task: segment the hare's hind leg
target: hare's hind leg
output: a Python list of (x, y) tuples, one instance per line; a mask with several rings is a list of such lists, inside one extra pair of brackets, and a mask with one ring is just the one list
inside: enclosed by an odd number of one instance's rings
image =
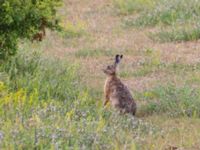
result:
[(134, 115), (135, 117), (136, 111), (135, 109), (132, 113), (133, 117)]
[(137, 109), (135, 103), (132, 107), (132, 115), (135, 116), (136, 112)]
[(133, 103), (129, 105), (126, 107), (126, 113), (132, 114), (134, 117), (136, 113), (136, 107), (135, 103)]

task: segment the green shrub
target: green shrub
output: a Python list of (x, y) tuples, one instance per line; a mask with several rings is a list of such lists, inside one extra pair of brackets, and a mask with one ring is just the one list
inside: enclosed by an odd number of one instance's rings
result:
[(8, 59), (8, 57), (15, 54), (16, 52), (19, 40), (22, 39), (26, 38), (28, 39), (32, 39), (34, 35), (45, 29), (43, 28), (58, 29), (59, 27), (57, 23), (58, 23), (58, 18), (56, 14), (56, 9), (60, 6), (61, 2), (61, 0), (28, 0), (24, 1), (20, 0), (2, 0), (0, 4), (0, 57), (0, 61)]

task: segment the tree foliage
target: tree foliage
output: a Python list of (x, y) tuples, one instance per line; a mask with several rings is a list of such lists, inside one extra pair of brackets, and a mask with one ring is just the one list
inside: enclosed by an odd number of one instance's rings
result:
[[(0, 0), (0, 60), (4, 60), (8, 58), (10, 56), (15, 54), (17, 50), (17, 47), (19, 39), (30, 39), (37, 38), (42, 35), (42, 32), (44, 35), (45, 28), (48, 28), (53, 30), (59, 28), (58, 23), (58, 17), (56, 13), (57, 8), (61, 5), (61, 0)], [(41, 41), (41, 37), (39, 37), (40, 39)]]

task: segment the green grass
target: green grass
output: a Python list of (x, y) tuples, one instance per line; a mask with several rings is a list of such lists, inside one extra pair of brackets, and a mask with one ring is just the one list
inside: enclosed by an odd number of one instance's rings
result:
[(133, 65), (126, 67), (122, 66), (120, 72), (119, 71), (119, 76), (124, 78), (137, 77), (145, 77), (150, 76), (153, 74), (155, 74), (161, 72), (167, 73), (169, 75), (176, 75), (189, 74), (200, 71), (200, 63), (193, 64), (179, 63), (178, 62), (168, 63), (164, 62), (161, 58), (161, 54), (159, 50), (152, 49), (150, 48), (146, 48), (142, 54), (143, 56), (143, 60), (136, 65), (132, 66)]
[(0, 76), (0, 125), (0, 148), (5, 149), (80, 149), (84, 148), (89, 149), (100, 149), (133, 148), (140, 147), (140, 141), (136, 139), (133, 141), (133, 134), (140, 134), (141, 138), (153, 131), (153, 132), (157, 132), (154, 127), (136, 119), (135, 119), (129, 115), (121, 115), (115, 110), (102, 107), (102, 102), (99, 98), (94, 100), (93, 91), (89, 91), (81, 83), (78, 76), (80, 76), (76, 66), (63, 60), (59, 60), (43, 56), (42, 54), (35, 51), (28, 51), (24, 49), (18, 53), (18, 54), (5, 64), (1, 66), (1, 73), (5, 75), (7, 80), (3, 80), (4, 76)]
[(167, 75), (179, 75), (189, 73), (191, 74), (192, 73), (200, 71), (200, 64), (196, 63), (198, 64), (190, 65), (190, 64), (172, 63), (168, 64), (163, 63), (159, 64), (140, 64), (138, 67), (127, 70), (125, 69), (121, 71), (120, 72), (119, 76), (124, 78), (135, 77), (142, 77), (149, 76), (153, 74), (159, 73), (160, 72), (164, 72), (169, 74)]
[[(41, 49), (35, 45), (27, 44), (21, 46), (18, 54), (5, 63), (0, 65), (0, 149), (103, 149), (128, 149), (139, 150), (148, 149), (152, 150), (157, 149), (169, 149), (171, 145), (179, 148), (192, 149), (198, 149), (199, 134), (200, 101), (200, 89), (198, 85), (200, 81), (199, 77), (200, 67), (198, 63), (194, 64), (172, 63), (167, 64), (162, 61), (161, 51), (152, 49), (146, 49), (142, 54), (143, 60), (133, 67), (132, 64), (126, 68), (126, 65), (121, 67), (120, 77), (125, 78), (131, 77), (138, 78), (145, 77), (162, 72), (173, 76), (188, 76), (179, 86), (171, 81), (163, 84), (159, 82), (152, 88), (146, 89), (141, 92), (134, 92), (134, 97), (138, 105), (137, 117), (135, 118), (129, 115), (121, 115), (109, 105), (103, 109), (102, 102), (102, 87), (94, 88), (89, 87), (81, 80), (89, 74), (81, 72), (79, 64), (62, 59), (46, 56)], [(150, 12), (150, 18), (142, 18), (150, 24), (139, 24), (142, 26), (155, 26), (169, 29), (168, 33), (161, 32), (152, 36), (164, 42), (178, 41), (197, 40), (199, 37), (198, 27), (191, 30), (190, 24), (186, 31), (182, 32), (182, 28), (170, 28), (186, 22), (193, 22), (196, 16), (192, 16), (189, 9), (196, 4), (190, 4), (187, 9), (182, 3), (176, 4), (181, 1), (170, 2), (162, 1), (162, 8), (167, 2), (167, 7), (160, 10), (160, 14), (156, 14), (158, 10), (151, 9), (158, 6), (153, 3), (148, 6), (151, 1), (145, 0), (132, 0), (122, 1), (114, 0), (120, 14), (126, 15), (138, 13), (140, 20), (144, 11)], [(83, 48), (72, 54), (77, 58), (92, 58), (99, 59), (102, 57), (113, 57), (116, 53), (123, 52), (115, 49), (106, 49), (99, 48), (95, 49)], [(63, 33), (63, 38), (77, 38), (85, 34), (85, 26), (81, 23), (78, 25), (68, 24)], [(135, 54), (130, 50), (126, 50), (122, 53), (131, 56)], [(175, 16), (172, 15), (171, 10), (176, 10)], [(184, 7), (187, 12), (182, 12)], [(29, 49), (40, 49), (38, 50), (27, 50)], [(81, 63), (81, 67), (85, 67)]]
[(151, 38), (152, 39), (156, 41), (163, 42), (175, 42), (190, 41), (194, 41), (200, 39), (200, 28), (198, 27), (193, 27), (188, 28), (176, 29), (176, 28), (169, 31), (163, 30), (160, 31), (156, 33), (152, 33), (150, 36)]
[(107, 56), (114, 56), (116, 54), (115, 50), (105, 49), (83, 49), (79, 50), (75, 52), (75, 56), (79, 58), (81, 57), (83, 58), (90, 57), (94, 57), (98, 58), (96, 57)]
[(65, 23), (63, 23), (65, 22), (61, 23), (61, 25), (63, 29), (63, 31), (61, 33), (62, 36), (67, 39), (72, 38), (78, 38), (86, 34), (86, 28), (87, 28), (85, 23), (81, 21), (79, 21), (75, 23), (69, 22), (69, 21)]
[[(105, 108), (102, 107), (101, 92), (96, 89), (87, 88), (80, 79), (82, 75), (77, 65), (64, 60), (44, 56), (42, 53), (32, 50), (28, 51), (24, 47), (17, 55), (1, 66), (0, 83), (0, 146), (1, 149), (80, 149), (142, 149), (151, 149), (169, 146), (165, 144), (155, 146), (155, 141), (160, 140), (161, 132), (169, 132), (150, 122), (132, 117), (129, 115), (121, 115), (109, 105)], [(153, 115), (158, 113), (168, 117), (189, 116), (195, 118), (200, 116), (198, 99), (200, 98), (199, 89), (194, 89), (187, 86), (179, 87), (170, 84), (166, 86), (162, 86), (139, 93), (135, 92), (137, 103), (146, 103), (138, 107), (138, 115), (146, 116)], [(159, 64), (159, 52), (149, 49), (146, 51), (147, 59), (153, 65)], [(181, 70), (186, 67), (177, 67)]]
[[(196, 40), (200, 38), (199, 30), (200, 10), (200, 4), (198, 1), (194, 0), (190, 1), (184, 0), (169, 0), (171, 1), (163, 0), (159, 0), (156, 4), (152, 9), (147, 10), (144, 8), (142, 12), (139, 13), (138, 17), (133, 19), (129, 18), (125, 20), (125, 23), (127, 27), (141, 27), (139, 28), (149, 27), (164, 28), (164, 31), (158, 32), (160, 33), (153, 34), (152, 38), (162, 42), (181, 41), (189, 41)], [(170, 31), (166, 31), (166, 27), (168, 27)]]
[[(22, 49), (16, 56), (12, 58), (6, 63), (1, 65), (0, 88), (0, 142), (0, 149), (73, 149), (80, 149), (84, 148), (89, 149), (109, 149), (138, 147), (137, 146), (141, 144), (136, 140), (132, 140), (132, 134), (135, 133), (144, 132), (142, 136), (149, 133), (152, 129), (145, 124), (129, 116), (120, 115), (119, 113), (111, 109), (103, 109), (101, 99), (94, 99), (95, 96), (93, 91), (89, 90), (81, 83), (80, 76), (77, 65), (66, 61), (47, 57), (38, 52), (38, 51)], [(128, 127), (130, 130), (126, 131)]]
[(122, 15), (126, 15), (142, 11), (145, 9), (145, 10), (148, 9), (152, 8), (155, 4), (155, 1), (151, 0), (113, 0), (114, 5), (117, 9), (117, 12)]
[(1, 66), (1, 70), (4, 74), (4, 78), (7, 78), (6, 83), (9, 86), (10, 90), (16, 90), (20, 88), (24, 88), (29, 92), (36, 90), (38, 90), (41, 99), (49, 99), (65, 100), (69, 100), (74, 97), (76, 97), (76, 94), (81, 87), (79, 88), (80, 85), (77, 84), (80, 80), (77, 72), (78, 68), (78, 64), (69, 65), (70, 63), (66, 61), (47, 56), (42, 56), (41, 52), (34, 50), (26, 50), (27, 46), (23, 46), (26, 48), (21, 49), (18, 54), (8, 61)]
[(186, 84), (191, 85), (199, 85), (200, 83), (200, 77), (199, 72), (194, 72), (196, 73), (190, 74), (190, 78), (186, 81)]
[(130, 70), (124, 70), (120, 72), (119, 76), (124, 78), (135, 77), (144, 77), (160, 71), (164, 69), (165, 68), (164, 65), (160, 64), (161, 65), (142, 65), (136, 68), (131, 69), (133, 70), (128, 69)]
[(161, 56), (160, 51), (154, 49), (148, 48), (141, 53), (143, 56), (143, 60), (137, 63), (139, 64), (132, 66), (132, 65), (127, 68), (123, 67), (123, 68), (120, 72), (120, 76), (123, 77), (130, 77), (134, 76), (135, 77), (139, 77), (146, 76), (152, 73), (160, 70), (164, 68), (165, 68), (165, 64), (161, 61)]
[[(135, 150), (152, 149), (161, 149), (169, 146), (161, 137), (166, 137), (164, 133), (168, 136), (173, 135), (177, 136), (176, 132), (169, 131), (161, 125), (157, 123), (135, 118), (129, 115), (121, 115), (109, 105), (103, 109), (100, 91), (96, 89), (87, 88), (81, 80), (82, 75), (79, 68), (75, 62), (71, 63), (67, 61), (60, 59), (48, 57), (37, 51), (32, 50), (28, 51), (24, 47), (16, 56), (12, 58), (5, 64), (1, 64), (0, 85), (0, 149), (93, 149), (131, 149)], [(138, 116), (153, 116), (157, 114), (165, 116), (165, 118), (178, 117), (190, 117), (194, 119), (198, 118), (200, 114), (199, 109), (200, 104), (199, 101), (200, 96), (199, 89), (192, 88), (186, 85), (179, 87), (173, 84), (169, 84), (166, 86), (159, 86), (155, 88), (147, 90), (143, 92), (134, 94), (138, 104)], [(146, 62), (142, 63), (144, 65), (150, 64), (154, 66), (161, 64), (159, 52), (152, 49), (145, 50)], [(198, 137), (188, 137), (188, 145), (179, 144), (185, 148), (191, 148)], [(169, 69), (182, 70), (186, 69), (184, 65), (174, 65)], [(188, 66), (188, 71), (199, 68), (197, 64), (195, 67)], [(187, 135), (195, 134), (190, 128)], [(182, 141), (178, 136), (177, 141)], [(176, 129), (182, 131), (177, 127)], [(158, 142), (162, 144), (155, 144)]]
[[(31, 93), (30, 97), (23, 92), (19, 91), (11, 95), (6, 93), (1, 98), (1, 107), (1, 119), (2, 123), (0, 132), (2, 136), (0, 147), (3, 149), (11, 149), (15, 148), (20, 149), (71, 149), (75, 148), (80, 149), (84, 148), (91, 149), (110, 149), (123, 148), (140, 147), (137, 140), (133, 140), (133, 133), (136, 135), (142, 133), (141, 138), (153, 131), (153, 132), (157, 132), (156, 128), (140, 121), (134, 120), (128, 116), (119, 116), (119, 114), (108, 112), (106, 112), (93, 104), (95, 103), (86, 95), (80, 95), (80, 99), (78, 99), (68, 107), (63, 102), (59, 101), (46, 100), (42, 102), (37, 100), (37, 94)], [(29, 99), (33, 97), (34, 103), (29, 103)], [(20, 100), (24, 97), (26, 97), (22, 104)], [(94, 107), (90, 107), (92, 103)]]
[(139, 94), (144, 100), (148, 104), (141, 107), (141, 110), (143, 114), (149, 115), (153, 113), (158, 113), (160, 114), (165, 113), (170, 116), (174, 117), (183, 116), (196, 117), (200, 117), (200, 110), (199, 112), (200, 103), (199, 101), (200, 97), (199, 88), (192, 88), (186, 85), (184, 85), (181, 87), (177, 87), (177, 86), (173, 84), (169, 84), (165, 86), (159, 86), (151, 90), (149, 90)]
[[(180, 23), (182, 24), (187, 22), (188, 21), (195, 21), (193, 20), (199, 18), (200, 4), (198, 1), (194, 0), (190, 1), (184, 0), (169, 0), (171, 1), (164, 0), (160, 0), (156, 6), (150, 10), (146, 12), (141, 13), (138, 18), (135, 19), (137, 20), (133, 20), (132, 25), (145, 26), (153, 26), (161, 24), (166, 25), (172, 25), (176, 23)], [(130, 24), (128, 25), (131, 25), (131, 22), (129, 22)]]
[[(39, 44), (35, 43), (31, 44), (25, 41), (26, 44), (19, 45), (20, 50), (17, 55), (13, 57), (5, 63), (0, 65), (0, 149), (4, 150), (25, 149), (67, 149), (96, 149), (115, 150), (119, 149), (144, 150), (170, 149), (174, 147), (181, 149), (199, 149), (200, 129), (200, 109), (200, 90), (199, 86), (200, 80), (200, 63), (190, 64), (179, 62), (164, 62), (162, 50), (157, 50), (149, 48), (142, 51), (139, 49), (137, 53), (131, 48), (126, 50), (95, 48), (94, 49), (86, 47), (75, 52), (66, 52), (66, 57), (58, 58), (50, 57), (50, 50), (56, 49), (63, 49), (64, 45), (55, 44), (52, 40), (59, 38), (54, 36), (51, 40), (46, 40)], [(103, 93), (103, 88), (99, 84), (105, 76), (100, 77), (101, 74), (89, 74), (84, 70), (87, 70), (87, 64), (76, 64), (84, 59), (89, 59), (102, 62), (107, 56), (113, 59), (114, 55), (122, 52), (126, 56), (133, 59), (137, 56), (142, 56), (141, 61), (134, 65), (131, 60), (128, 64), (122, 63), (120, 67), (120, 77), (127, 78), (127, 82), (136, 83), (140, 86), (142, 77), (147, 77), (145, 88), (135, 87), (133, 95), (138, 105), (138, 111), (135, 118), (129, 115), (122, 115), (108, 104), (104, 109), (102, 105)], [(173, 27), (187, 22), (197, 24), (189, 12), (188, 18), (182, 8), (186, 9), (186, 12), (194, 11), (193, 7), (195, 3), (183, 0), (178, 6), (178, 0), (172, 1), (161, 0), (167, 6), (159, 11), (167, 11), (166, 19), (161, 13), (162, 17), (155, 21), (156, 28), (159, 27), (169, 29), (174, 28), (172, 39), (169, 41), (174, 41), (173, 36), (178, 36), (182, 33), (177, 33), (177, 29), (182, 29)], [(135, 15), (139, 16), (145, 12), (155, 13), (152, 7), (160, 7), (160, 5), (150, 4), (151, 0), (124, 0), (126, 1), (115, 0), (119, 13), (125, 15)], [(76, 39), (85, 34), (86, 26), (80, 22), (79, 25), (70, 23), (66, 27), (62, 34), (65, 39), (70, 38), (68, 46), (75, 48), (72, 42), (81, 43)], [(177, 10), (180, 14), (174, 18), (170, 18), (170, 13), (174, 6), (182, 11)], [(152, 81), (157, 80), (153, 76), (159, 75), (160, 72), (165, 74), (161, 77), (161, 81), (156, 81), (155, 85), (151, 85)], [(184, 39), (192, 27), (189, 25), (187, 32), (180, 41)], [(198, 32), (196, 31), (187, 39), (190, 40)], [(102, 14), (99, 7), (95, 15)], [(182, 2), (190, 5), (183, 7)], [(92, 81), (99, 81), (90, 83), (92, 77)], [(152, 25), (142, 25), (143, 27)], [(198, 8), (198, 4), (194, 7)], [(76, 56), (71, 58), (72, 55)]]

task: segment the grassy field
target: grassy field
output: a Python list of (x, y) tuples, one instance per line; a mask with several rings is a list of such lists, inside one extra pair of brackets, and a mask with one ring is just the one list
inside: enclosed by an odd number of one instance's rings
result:
[[(199, 40), (200, 36), (199, 27), (200, 2), (196, 0), (189, 1), (185, 0), (92, 0), (66, 0), (59, 12), (61, 16), (64, 31), (57, 33), (48, 31), (45, 39), (41, 43), (25, 41), (21, 41), (18, 54), (5, 63), (0, 65), (0, 149), (20, 149), (56, 149), (74, 149), (108, 149), (121, 150), (125, 149), (138, 150), (200, 150), (200, 67)], [(116, 53), (124, 54), (124, 58), (119, 66), (119, 75), (124, 83), (129, 87), (138, 105), (136, 117), (120, 114), (109, 105), (104, 109), (102, 105), (103, 97), (103, 87), (106, 78), (101, 69), (112, 62)]]

